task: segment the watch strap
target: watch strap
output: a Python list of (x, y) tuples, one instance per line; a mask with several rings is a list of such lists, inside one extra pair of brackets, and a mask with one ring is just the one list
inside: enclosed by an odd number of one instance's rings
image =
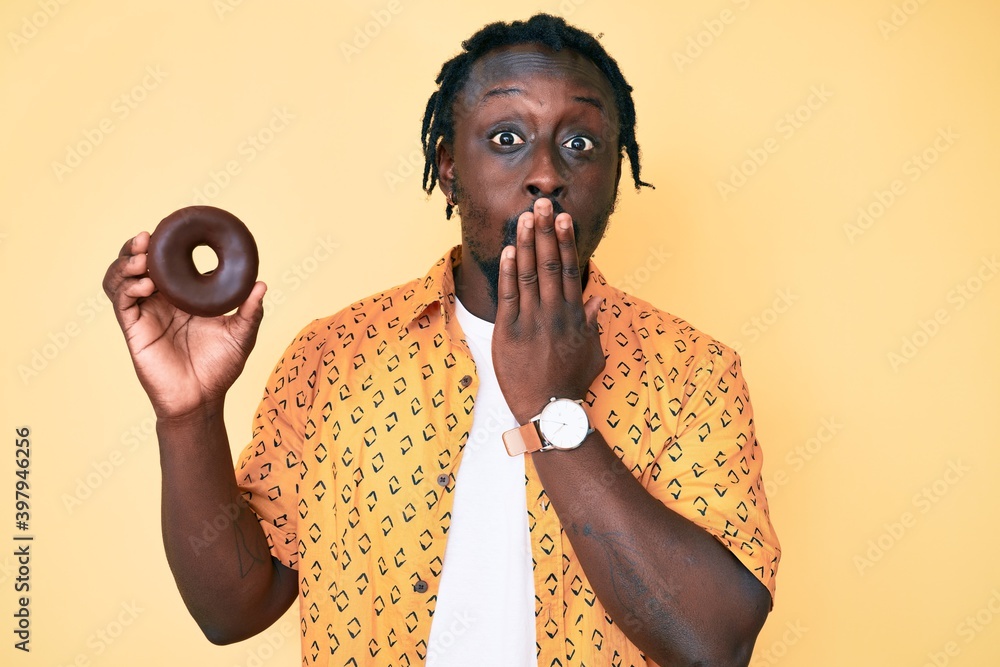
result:
[(522, 426), (503, 432), (502, 437), (506, 449), (510, 457), (518, 456), (527, 453), (531, 453), (539, 451), (544, 447), (537, 428), (537, 417)]

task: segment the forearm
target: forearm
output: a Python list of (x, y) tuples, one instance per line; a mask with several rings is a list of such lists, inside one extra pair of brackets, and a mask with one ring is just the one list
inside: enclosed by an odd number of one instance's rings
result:
[(532, 454), (532, 461), (591, 585), (607, 611), (634, 644), (660, 665), (745, 665), (771, 602), (765, 588), (722, 544), (700, 527), (672, 511), (646, 491), (609, 448), (597, 430), (576, 450)]
[(254, 635), (269, 626), (288, 608), (298, 588), (294, 571), (272, 562), (265, 535), (256, 516), (241, 498), (236, 482), (220, 401), (183, 418), (158, 420), (157, 425), (162, 475), (162, 532), (167, 559), (184, 602), (207, 637), (215, 643), (229, 643)]

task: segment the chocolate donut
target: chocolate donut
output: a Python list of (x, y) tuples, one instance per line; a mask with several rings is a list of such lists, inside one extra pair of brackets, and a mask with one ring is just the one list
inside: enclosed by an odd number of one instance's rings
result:
[[(211, 317), (229, 312), (244, 302), (255, 284), (259, 264), (258, 251), (252, 235), (243, 222), (227, 211), (209, 206), (190, 206), (174, 212), (162, 220), (152, 234), (147, 254), (148, 271), (159, 292), (177, 308), (196, 316)], [(215, 269), (203, 274), (196, 268), (192, 254), (195, 248), (203, 245), (211, 248), (217, 254), (218, 264)]]

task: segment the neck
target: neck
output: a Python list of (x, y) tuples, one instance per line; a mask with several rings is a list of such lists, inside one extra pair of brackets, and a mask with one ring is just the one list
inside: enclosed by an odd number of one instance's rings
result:
[(462, 262), (454, 268), (453, 273), (455, 284), (455, 292), (457, 297), (468, 311), (478, 318), (493, 323), (495, 322), (497, 308), (490, 296), (487, 280), (476, 263), (469, 258), (464, 258)]

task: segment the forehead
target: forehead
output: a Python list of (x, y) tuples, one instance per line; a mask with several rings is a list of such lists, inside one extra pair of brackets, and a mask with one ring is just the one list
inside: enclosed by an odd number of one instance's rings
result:
[(468, 79), (456, 99), (464, 108), (473, 112), (491, 97), (505, 91), (526, 89), (530, 84), (548, 80), (559, 83), (581, 101), (598, 102), (612, 122), (617, 123), (618, 116), (614, 92), (608, 79), (592, 61), (579, 53), (570, 49), (554, 51), (541, 44), (522, 44), (494, 49), (481, 57), (473, 64)]

